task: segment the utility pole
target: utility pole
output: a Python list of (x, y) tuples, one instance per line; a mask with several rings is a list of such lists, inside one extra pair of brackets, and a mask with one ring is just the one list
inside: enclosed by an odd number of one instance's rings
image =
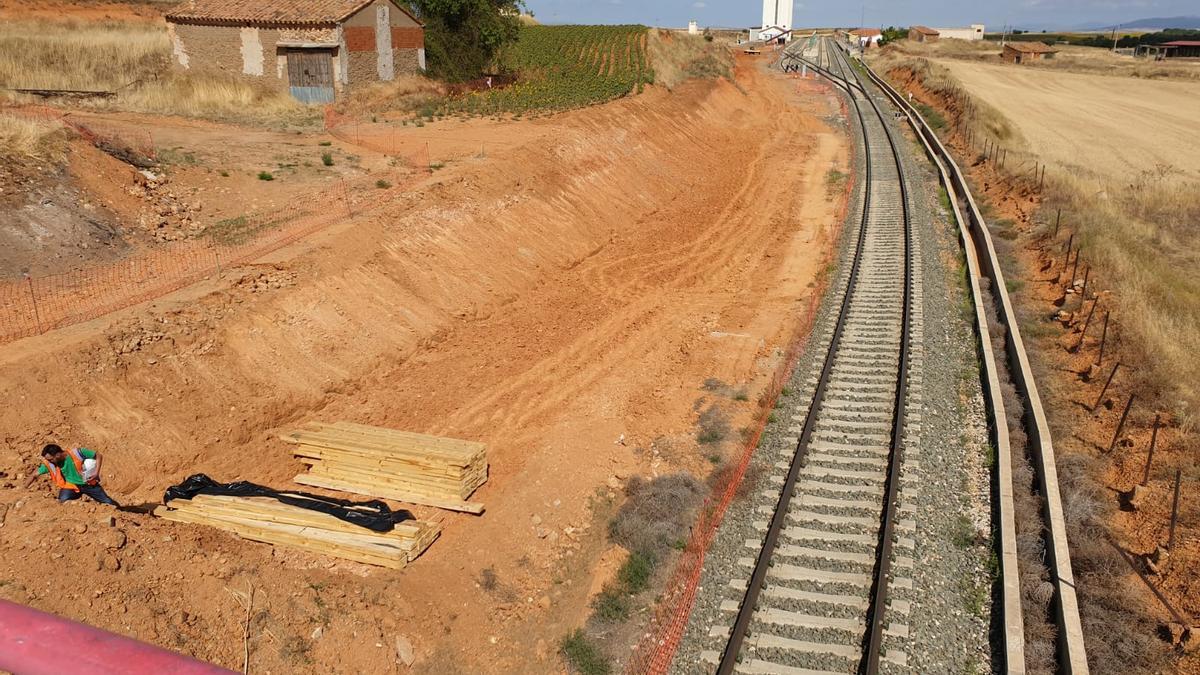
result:
[(1112, 35), (1113, 42), (1113, 46), (1112, 50), (1115, 54), (1117, 47), (1117, 31), (1121, 25), (1119, 24), (1114, 27)]

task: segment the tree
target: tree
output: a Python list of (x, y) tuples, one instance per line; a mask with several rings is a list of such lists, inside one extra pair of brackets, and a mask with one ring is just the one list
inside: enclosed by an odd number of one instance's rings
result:
[(890, 42), (907, 38), (908, 29), (903, 27), (899, 28), (892, 26), (890, 26), (881, 30), (882, 36), (880, 42), (881, 46)]
[(459, 82), (477, 78), (493, 66), (496, 55), (503, 46), (518, 39), (520, 25), (518, 17), (522, 6), (521, 0), (406, 0), (406, 4), (425, 24), (425, 43), (428, 71), (431, 76), (451, 82)]

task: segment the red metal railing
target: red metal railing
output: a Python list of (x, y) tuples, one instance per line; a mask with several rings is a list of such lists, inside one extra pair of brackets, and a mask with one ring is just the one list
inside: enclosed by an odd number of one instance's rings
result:
[(92, 675), (158, 675), (164, 673), (176, 675), (229, 675), (232, 671), (157, 647), (14, 603), (0, 600), (0, 671), (29, 675), (59, 675), (65, 672), (80, 672)]

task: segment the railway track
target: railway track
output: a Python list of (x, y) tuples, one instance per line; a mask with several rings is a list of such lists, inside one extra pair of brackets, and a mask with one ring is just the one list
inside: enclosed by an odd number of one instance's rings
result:
[(907, 186), (895, 139), (883, 112), (839, 50), (821, 40), (816, 42), (816, 57), (847, 92), (864, 150), (861, 215), (849, 272), (841, 289), (840, 307), (819, 374), (805, 383), (802, 409), (794, 411), (796, 445), (775, 465), (778, 472), (759, 512), (765, 519), (754, 524), (761, 538), (746, 541), (748, 555), (738, 562), (749, 577), (729, 582), (740, 598), (722, 606), (736, 614), (731, 629), (713, 633), (727, 638), (722, 651), (711, 650), (702, 656), (721, 673), (875, 673), (888, 664), (904, 666), (913, 556), (911, 504), (917, 486), (902, 483), (905, 462), (915, 462), (919, 417), (910, 410), (919, 406), (919, 332), (919, 280), (913, 268), (920, 253), (911, 230)]

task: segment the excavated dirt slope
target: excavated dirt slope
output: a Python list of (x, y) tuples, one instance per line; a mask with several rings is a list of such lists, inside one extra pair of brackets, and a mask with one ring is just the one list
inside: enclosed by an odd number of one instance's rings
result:
[[(627, 476), (711, 467), (695, 443), (696, 402), (708, 377), (747, 389), (752, 402), (806, 301), (842, 197), (825, 182), (830, 169), (847, 170), (843, 136), (823, 120), (839, 110), (830, 92), (741, 64), (737, 82), (699, 82), (549, 119), (511, 123), (504, 133), (522, 142), (439, 171), (428, 185), (405, 199), (318, 235), (301, 247), (142, 307), (0, 348), (0, 486), (0, 596), (241, 669), (246, 592), (253, 587), (250, 665), (257, 672), (388, 672), (396, 666), (398, 640), (415, 648), (415, 669), (425, 672), (554, 672), (556, 641), (584, 619), (605, 529), (593, 523), (591, 500), (617, 498)], [(340, 419), (481, 440), (488, 444), (492, 476), (475, 497), (488, 505), (480, 518), (416, 507), (418, 517), (444, 519), (443, 537), (408, 570), (392, 572), (254, 544), (218, 532), (121, 512), (112, 528), (94, 504), (56, 504), (44, 481), (28, 492), (16, 487), (41, 444), (53, 440), (103, 450), (107, 487), (123, 503), (151, 507), (167, 486), (195, 472), (286, 487), (300, 468), (275, 434), (303, 421)], [(753, 402), (731, 403), (738, 419), (747, 419)]]

